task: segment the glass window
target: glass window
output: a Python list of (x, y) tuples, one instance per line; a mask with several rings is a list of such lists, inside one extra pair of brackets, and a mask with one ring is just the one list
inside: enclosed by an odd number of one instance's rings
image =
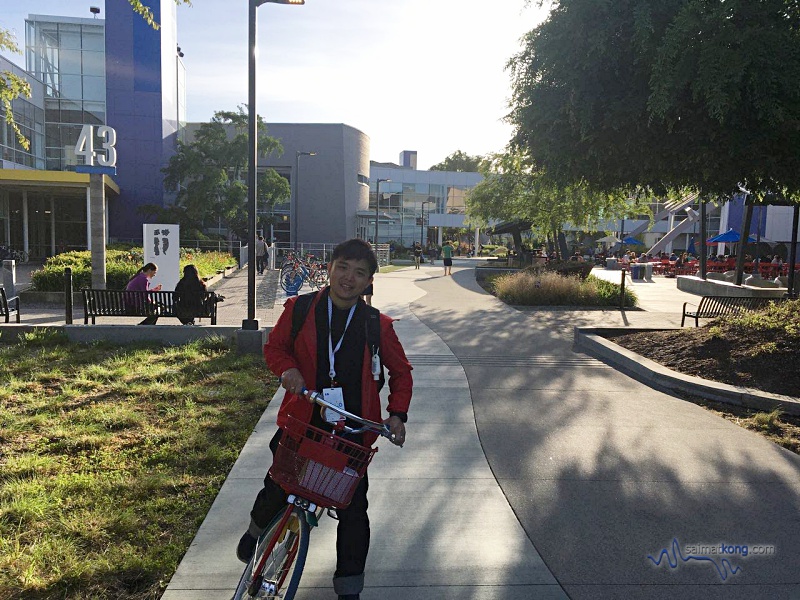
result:
[(104, 54), (100, 52), (84, 51), (82, 54), (82, 72), (84, 75), (99, 76), (105, 76), (105, 67)]
[(82, 95), (81, 75), (60, 75), (60, 96), (63, 98), (81, 99)]
[(58, 100), (47, 100), (45, 103), (45, 120), (48, 122), (58, 122), (61, 120), (60, 115), (60, 104)]
[(60, 53), (58, 65), (58, 71), (63, 75), (72, 75), (81, 74), (81, 52), (78, 50), (62, 50)]
[(105, 101), (105, 77), (84, 76), (83, 79), (83, 99), (91, 101)]
[(83, 123), (83, 113), (80, 102), (66, 100), (61, 102), (61, 122), (66, 123)]
[(98, 102), (83, 102), (83, 123), (86, 124), (100, 125), (105, 124), (105, 104)]
[(87, 27), (83, 27), (82, 44), (82, 48), (85, 50), (104, 52), (105, 46), (105, 42), (104, 33), (100, 31), (89, 31)]
[(59, 23), (58, 27), (60, 47), (63, 49), (81, 49), (81, 26), (79, 25)]

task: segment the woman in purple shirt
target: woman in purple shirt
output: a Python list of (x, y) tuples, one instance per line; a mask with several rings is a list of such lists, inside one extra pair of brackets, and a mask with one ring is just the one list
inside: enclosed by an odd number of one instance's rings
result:
[[(152, 288), (150, 286), (150, 281), (157, 271), (158, 266), (153, 263), (147, 263), (130, 279), (125, 288), (126, 291), (144, 292), (151, 291), (159, 291), (163, 288), (160, 284)], [(142, 325), (155, 325), (158, 319), (158, 313), (157, 306), (152, 300), (148, 298), (147, 303), (148, 312), (152, 311), (153, 314), (149, 315), (143, 321), (138, 324)], [(140, 310), (145, 308), (142, 304), (142, 299), (140, 294), (135, 295), (131, 294), (130, 296), (126, 295), (126, 304), (136, 310)]]

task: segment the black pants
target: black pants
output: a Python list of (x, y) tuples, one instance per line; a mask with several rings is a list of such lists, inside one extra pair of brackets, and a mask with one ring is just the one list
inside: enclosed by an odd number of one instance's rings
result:
[(258, 273), (261, 274), (263, 273), (266, 267), (266, 259), (267, 259), (266, 255), (262, 256), (256, 256), (256, 264)]
[[(367, 497), (368, 479), (366, 474), (356, 489), (351, 502), (347, 509), (337, 511), (339, 522), (337, 532), (337, 567), (333, 578), (345, 578), (363, 575), (369, 547), (370, 537), (369, 519), (367, 514), (368, 504)], [(286, 493), (267, 475), (264, 480), (264, 486), (257, 496), (250, 514), (252, 520), (260, 529), (265, 529), (276, 515), (286, 508)], [(281, 433), (280, 429), (269, 443), (274, 456)]]

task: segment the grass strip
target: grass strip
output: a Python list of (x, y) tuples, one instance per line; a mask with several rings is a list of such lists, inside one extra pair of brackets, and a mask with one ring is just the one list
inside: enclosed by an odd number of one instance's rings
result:
[(238, 356), (221, 338), (195, 342), (181, 347), (75, 345), (53, 334), (33, 333), (18, 345), (0, 347), (0, 591), (0, 599), (159, 598), (196, 532), (239, 453), (277, 387), (259, 356)]

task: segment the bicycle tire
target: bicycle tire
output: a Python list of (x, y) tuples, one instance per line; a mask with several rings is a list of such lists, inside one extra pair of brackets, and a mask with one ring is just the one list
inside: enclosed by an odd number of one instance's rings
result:
[(303, 287), (304, 279), (301, 273), (295, 270), (288, 270), (281, 273), (280, 283), (283, 290), (288, 291), (293, 290), (298, 291)]
[[(293, 506), (287, 506), (287, 510), (277, 515), (260, 537), (253, 556), (243, 572), (232, 600), (244, 600), (256, 598), (293, 600), (300, 583), (309, 545), (310, 528), (303, 510)], [(263, 575), (264, 580), (277, 582), (278, 587), (275, 593), (262, 593), (260, 589), (254, 597), (248, 591), (253, 580), (254, 570), (265, 554), (274, 556), (267, 559)], [(281, 534), (275, 535), (287, 511), (291, 511), (291, 515)], [(272, 546), (269, 542), (276, 536), (276, 543)]]

